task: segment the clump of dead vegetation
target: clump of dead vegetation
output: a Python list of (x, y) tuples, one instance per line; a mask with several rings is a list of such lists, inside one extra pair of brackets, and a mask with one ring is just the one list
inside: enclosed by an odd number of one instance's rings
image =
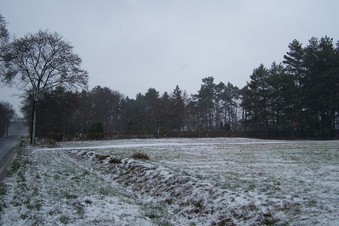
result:
[(150, 158), (146, 153), (138, 151), (137, 151), (133, 153), (132, 156), (133, 159), (144, 160), (149, 160)]

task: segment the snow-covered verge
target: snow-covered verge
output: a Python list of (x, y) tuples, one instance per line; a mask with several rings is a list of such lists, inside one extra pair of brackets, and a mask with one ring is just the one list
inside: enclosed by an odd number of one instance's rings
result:
[[(2, 211), (0, 217), (0, 223), (4, 225), (58, 225), (62, 224), (81, 225), (289, 225), (339, 225), (339, 141), (270, 141), (250, 139), (220, 138), (218, 139), (179, 139), (139, 140), (61, 143), (59, 148), (49, 149), (35, 149), (30, 151), (29, 163), (13, 172), (11, 177), (6, 180), (7, 192), (2, 198)], [(130, 157), (135, 151), (144, 152), (150, 157), (149, 161), (135, 160)], [(25, 162), (27, 158), (23, 155), (18, 158), (19, 162)]]

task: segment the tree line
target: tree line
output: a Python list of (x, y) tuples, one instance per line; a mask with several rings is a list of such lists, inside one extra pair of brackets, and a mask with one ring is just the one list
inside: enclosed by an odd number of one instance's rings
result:
[(250, 81), (242, 90), (242, 106), (245, 112), (245, 116), (243, 121), (246, 128), (254, 134), (266, 137), (288, 137), (307, 138), (311, 137), (318, 138), (333, 138), (338, 133), (339, 119), (339, 42), (334, 44), (333, 39), (326, 36), (320, 39), (316, 38), (311, 38), (307, 46), (303, 47), (299, 41), (293, 40), (289, 45), (289, 50), (284, 56), (284, 61), (281, 63), (273, 63), (269, 69), (262, 65), (255, 69), (250, 77)]
[[(44, 93), (41, 99), (37, 104), (37, 134), (42, 135), (52, 135), (62, 134), (70, 136), (101, 138), (103, 135), (132, 134), (138, 134), (143, 135), (147, 134), (162, 135), (175, 131), (194, 131), (199, 130), (204, 131), (227, 130), (236, 130), (238, 125), (237, 114), (238, 103), (236, 101), (239, 96), (239, 89), (228, 82), (227, 86), (221, 82), (217, 85), (213, 83), (213, 77), (203, 78), (203, 83), (197, 95), (189, 96), (177, 86), (171, 93), (165, 92), (161, 94), (154, 88), (149, 88), (145, 94), (138, 93), (135, 99), (131, 99), (118, 92), (106, 87), (97, 86), (90, 90), (83, 90), (80, 92), (72, 92), (60, 87)], [(23, 109), (26, 118), (30, 119), (31, 115), (31, 97), (27, 96)]]
[(156, 89), (150, 88), (145, 94), (139, 93), (134, 100), (126, 97), (117, 91), (113, 91), (109, 88), (98, 86), (89, 91), (75, 93), (59, 88), (45, 94), (43, 100), (39, 102), (39, 129), (41, 133), (46, 133), (51, 130), (64, 133), (81, 134), (98, 132), (115, 133), (160, 133), (165, 134), (170, 131), (242, 131), (247, 135), (260, 137), (307, 138), (334, 138), (338, 127), (339, 97), (339, 41), (335, 45), (332, 38), (324, 37), (320, 39), (311, 38), (307, 46), (303, 47), (299, 41), (294, 40), (288, 45), (289, 50), (284, 56), (284, 61), (280, 63), (273, 62), (270, 68), (260, 65), (254, 69), (249, 81), (246, 86), (240, 89), (230, 83), (226, 84), (222, 82), (216, 84), (213, 77), (207, 77), (203, 79), (200, 89), (196, 94), (189, 95), (177, 86), (171, 93), (165, 92), (161, 95)]
[(326, 36), (320, 39), (311, 38), (307, 46), (303, 47), (299, 41), (294, 40), (288, 45), (289, 50), (284, 56), (284, 61), (280, 63), (273, 62), (269, 69), (262, 65), (254, 69), (249, 82), (241, 89), (229, 83), (215, 83), (213, 76), (203, 78), (201, 86), (196, 94), (190, 95), (176, 86), (172, 92), (165, 92), (161, 94), (154, 88), (148, 89), (146, 93), (139, 93), (132, 99), (107, 87), (97, 86), (90, 90), (87, 89), (88, 75), (81, 67), (81, 58), (73, 52), (73, 47), (58, 34), (41, 31), (10, 41), (4, 20), (0, 15), (1, 35), (0, 74), (2, 82), (19, 84), (24, 93), (23, 110), (25, 117), (30, 123), (31, 142), (34, 143), (36, 134), (43, 136), (50, 134), (66, 134), (70, 136), (93, 136), (98, 139), (105, 134), (154, 134), (158, 136), (180, 131), (198, 132), (201, 136), (211, 132), (230, 131), (240, 131), (244, 134), (259, 137), (314, 138), (334, 138), (338, 124), (339, 100), (339, 42), (334, 44), (333, 39)]

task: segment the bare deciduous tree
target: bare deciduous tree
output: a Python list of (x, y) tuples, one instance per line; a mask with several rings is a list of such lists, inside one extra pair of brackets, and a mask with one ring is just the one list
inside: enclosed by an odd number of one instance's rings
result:
[(6, 49), (8, 45), (9, 38), (9, 34), (7, 29), (6, 26), (6, 22), (4, 18), (3, 18), (1, 14), (0, 15), (0, 79), (2, 74), (3, 76), (4, 70), (4, 61)]
[(57, 33), (50, 33), (47, 31), (40, 31), (35, 34), (29, 34), (22, 38), (16, 39), (11, 43), (8, 54), (6, 65), (6, 70), (5, 79), (8, 81), (12, 81), (16, 78), (14, 81), (27, 93), (32, 96), (31, 143), (35, 144), (36, 107), (36, 103), (40, 100), (42, 93), (52, 90), (56, 87), (63, 87), (67, 89), (75, 89), (87, 86), (88, 79), (88, 75), (86, 71), (81, 69), (80, 66), (82, 61), (80, 57), (73, 53), (73, 47), (67, 42)]

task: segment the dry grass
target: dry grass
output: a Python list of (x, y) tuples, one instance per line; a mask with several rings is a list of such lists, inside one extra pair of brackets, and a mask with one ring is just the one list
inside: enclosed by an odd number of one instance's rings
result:
[(145, 160), (149, 160), (150, 159), (148, 155), (146, 153), (140, 152), (136, 151), (138, 152), (134, 152), (132, 156), (133, 159)]

